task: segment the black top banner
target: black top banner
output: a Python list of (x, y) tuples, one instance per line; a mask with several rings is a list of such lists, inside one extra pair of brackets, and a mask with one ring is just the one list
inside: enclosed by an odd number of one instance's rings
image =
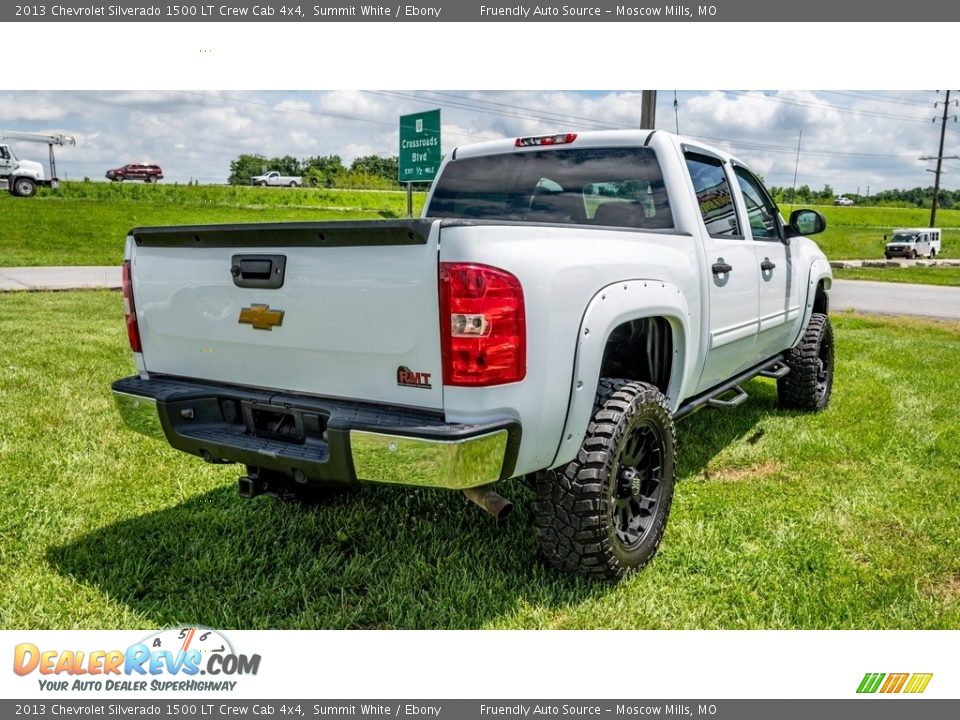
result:
[(566, 3), (500, 2), (493, 0), (417, 0), (413, 2), (324, 2), (289, 0), (229, 0), (225, 2), (150, 2), (146, 0), (55, 0), (0, 6), (0, 22), (151, 22), (536, 22), (943, 22), (960, 20), (960, 3), (945, 3), (940, 0), (919, 0), (909, 3), (880, 0), (865, 2), (826, 0), (806, 0), (802, 3), (785, 3), (766, 0), (707, 0), (706, 4), (662, 4), (647, 2), (596, 0)]

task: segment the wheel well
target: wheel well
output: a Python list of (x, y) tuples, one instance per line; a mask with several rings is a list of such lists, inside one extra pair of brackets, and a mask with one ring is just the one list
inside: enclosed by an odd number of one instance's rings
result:
[(817, 313), (828, 314), (829, 312), (829, 296), (824, 286), (824, 282), (820, 281), (817, 287), (814, 301), (813, 312)]
[(671, 326), (665, 317), (650, 317), (632, 320), (619, 325), (610, 334), (605, 347), (601, 364), (600, 377), (614, 377), (651, 383), (666, 395), (672, 370), (673, 352), (673, 339)]

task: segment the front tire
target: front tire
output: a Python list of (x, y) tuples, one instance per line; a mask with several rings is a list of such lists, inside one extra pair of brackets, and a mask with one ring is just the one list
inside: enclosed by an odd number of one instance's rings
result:
[(37, 188), (36, 184), (31, 178), (21, 177), (15, 179), (11, 187), (14, 195), (27, 198), (34, 196), (36, 194)]
[(832, 326), (827, 315), (814, 312), (799, 344), (784, 354), (784, 362), (791, 369), (787, 375), (777, 381), (778, 399), (780, 408), (810, 411), (820, 411), (827, 407), (831, 396), (834, 371), (834, 340)]
[(591, 578), (615, 580), (646, 565), (656, 554), (668, 519), (675, 483), (675, 429), (665, 398), (656, 387), (646, 383), (621, 380), (602, 380), (593, 417), (576, 459), (564, 468), (540, 473), (535, 479), (536, 501), (535, 507), (541, 550), (547, 562), (557, 568)]

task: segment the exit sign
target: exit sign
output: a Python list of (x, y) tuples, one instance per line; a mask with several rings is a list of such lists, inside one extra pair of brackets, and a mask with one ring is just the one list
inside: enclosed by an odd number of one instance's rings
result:
[(431, 182), (436, 177), (441, 161), (440, 120), (440, 109), (400, 116), (399, 177), (399, 181), (408, 183), (417, 182)]

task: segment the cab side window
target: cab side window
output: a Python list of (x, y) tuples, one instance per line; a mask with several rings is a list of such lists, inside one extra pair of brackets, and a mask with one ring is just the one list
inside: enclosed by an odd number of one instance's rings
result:
[(735, 174), (742, 193), (753, 238), (760, 240), (781, 240), (780, 228), (777, 221), (778, 211), (777, 207), (769, 197), (759, 180), (742, 167), (736, 165)]
[(693, 153), (686, 153), (685, 157), (687, 169), (691, 177), (702, 217), (707, 230), (712, 237), (727, 238), (738, 238), (742, 235), (731, 191), (722, 162), (714, 158)]

